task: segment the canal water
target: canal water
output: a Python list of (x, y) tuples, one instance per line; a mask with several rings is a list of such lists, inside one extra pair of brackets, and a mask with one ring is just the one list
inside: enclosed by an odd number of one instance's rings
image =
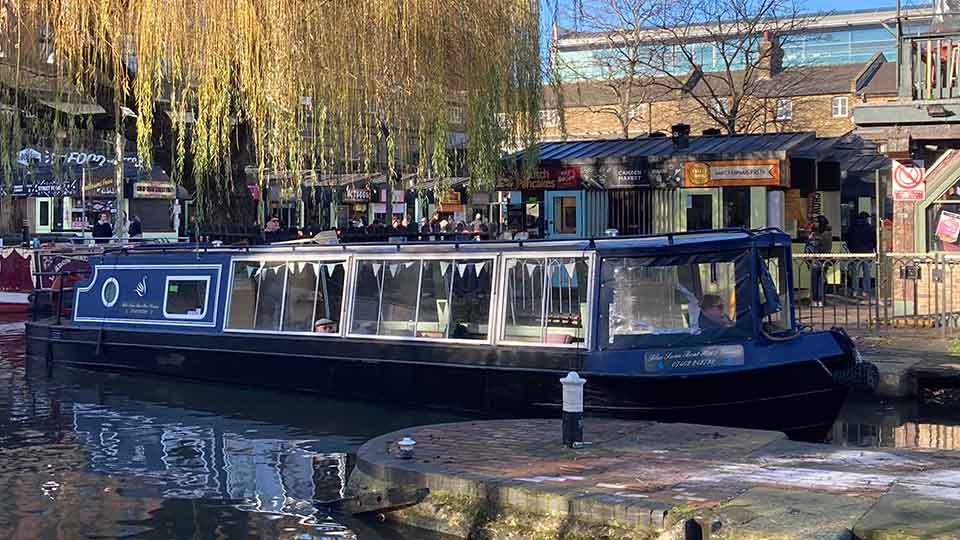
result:
[[(179, 381), (58, 368), (49, 373), (42, 363), (24, 358), (23, 322), (0, 322), (0, 494), (0, 539), (200, 539), (231, 538), (421, 540), (431, 538), (426, 532), (397, 529), (375, 522), (332, 513), (326, 502), (340, 498), (355, 450), (368, 438), (414, 425), (460, 420), (458, 416), (438, 412)], [(960, 447), (960, 413), (942, 403), (930, 408), (914, 403), (891, 404), (852, 400), (833, 430), (833, 444), (863, 447)]]

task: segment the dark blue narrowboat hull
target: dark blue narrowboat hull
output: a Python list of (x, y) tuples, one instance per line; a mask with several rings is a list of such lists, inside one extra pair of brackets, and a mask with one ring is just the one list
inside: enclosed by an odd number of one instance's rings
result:
[(217, 382), (248, 385), (498, 415), (558, 415), (561, 393), (558, 379), (569, 370), (577, 370), (587, 379), (585, 403), (588, 414), (602, 414), (674, 422), (682, 422), (783, 431), (796, 440), (822, 440), (831, 427), (849, 389), (836, 380), (835, 373), (853, 367), (853, 353), (721, 372), (659, 375), (616, 374), (590, 371), (584, 351), (548, 349), (540, 350), (344, 339), (320, 340), (306, 336), (196, 333), (116, 328), (91, 328), (41, 321), (27, 324), (28, 352), (55, 363), (96, 369), (139, 372)]

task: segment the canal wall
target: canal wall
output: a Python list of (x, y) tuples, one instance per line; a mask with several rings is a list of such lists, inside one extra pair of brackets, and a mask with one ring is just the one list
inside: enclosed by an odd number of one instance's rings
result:
[[(519, 420), (459, 423), (412, 428), (374, 438), (361, 447), (347, 490), (352, 494), (428, 487), (430, 493), (422, 503), (386, 514), (387, 519), (464, 538), (516, 538), (577, 540), (590, 538), (672, 540), (899, 539), (960, 538), (960, 452), (874, 451), (792, 442), (779, 433), (683, 424), (664, 424), (587, 418), (584, 439), (593, 444), (577, 450), (562, 447), (560, 420)], [(417, 440), (412, 459), (401, 459), (396, 443), (405, 436)]]

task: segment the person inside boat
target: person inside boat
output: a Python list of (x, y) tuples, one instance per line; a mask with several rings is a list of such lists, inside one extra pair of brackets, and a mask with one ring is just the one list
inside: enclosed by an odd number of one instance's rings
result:
[(710, 294), (705, 294), (700, 303), (700, 307), (699, 328), (705, 331), (713, 331), (720, 330), (734, 326), (734, 322), (728, 317), (725, 307), (721, 299), (718, 295)]
[(315, 333), (326, 333), (328, 334), (336, 332), (335, 327), (335, 322), (327, 318), (322, 318), (315, 321), (314, 329)]

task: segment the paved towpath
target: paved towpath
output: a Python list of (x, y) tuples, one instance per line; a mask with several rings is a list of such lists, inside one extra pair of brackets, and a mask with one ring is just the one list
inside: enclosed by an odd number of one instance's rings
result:
[(904, 398), (916, 396), (923, 385), (947, 385), (960, 384), (960, 352), (958, 342), (952, 338), (944, 338), (928, 329), (911, 332), (904, 330), (890, 330), (886, 334), (882, 329), (873, 334), (851, 332), (863, 357), (876, 364), (880, 372), (880, 385), (876, 392), (878, 396), (884, 398)]
[[(600, 533), (610, 538), (683, 539), (682, 528), (691, 519), (714, 539), (881, 539), (960, 538), (960, 452), (932, 451), (869, 451), (793, 442), (778, 433), (694, 425), (586, 419), (585, 439), (594, 443), (585, 449), (569, 450), (559, 445), (560, 421), (524, 420), (473, 422), (419, 427), (374, 438), (361, 448), (350, 488), (354, 493), (372, 489), (428, 487), (432, 492), (424, 503), (391, 515), (399, 521), (465, 537), (540, 537), (589, 538)], [(406, 435), (417, 440), (414, 460), (399, 459), (395, 442)]]

